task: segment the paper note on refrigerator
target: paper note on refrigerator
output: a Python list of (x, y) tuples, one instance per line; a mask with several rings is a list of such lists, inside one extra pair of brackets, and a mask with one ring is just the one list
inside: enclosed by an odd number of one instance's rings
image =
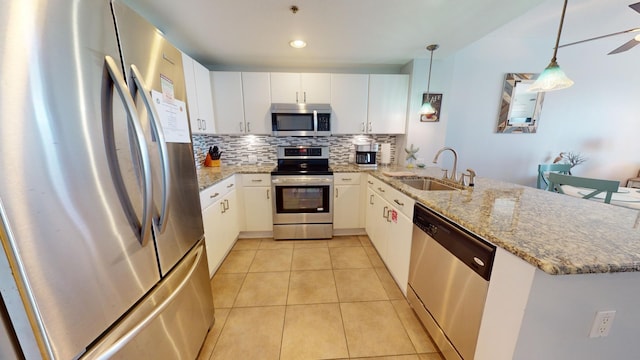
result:
[(152, 96), (155, 107), (161, 123), (165, 138), (167, 143), (190, 143), (191, 141), (188, 119), (186, 111), (186, 106), (185, 102), (174, 99), (170, 101), (158, 91), (152, 90)]

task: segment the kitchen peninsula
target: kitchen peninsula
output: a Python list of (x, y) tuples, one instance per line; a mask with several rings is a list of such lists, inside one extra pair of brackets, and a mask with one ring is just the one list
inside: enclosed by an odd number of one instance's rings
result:
[[(477, 346), (475, 359), (512, 359), (629, 358), (640, 352), (640, 344), (634, 340), (640, 317), (636, 302), (640, 281), (640, 218), (638, 211), (575, 198), (486, 178), (477, 178), (474, 187), (453, 191), (419, 191), (383, 173), (406, 168), (383, 168), (366, 172), (498, 247)], [(241, 166), (197, 169), (201, 191), (233, 174), (269, 173), (274, 166)], [(588, 338), (596, 311), (615, 310), (616, 316), (611, 332), (607, 338)], [(441, 177), (440, 168), (412, 169), (417, 176)], [(334, 172), (361, 172), (356, 166), (332, 165)]]

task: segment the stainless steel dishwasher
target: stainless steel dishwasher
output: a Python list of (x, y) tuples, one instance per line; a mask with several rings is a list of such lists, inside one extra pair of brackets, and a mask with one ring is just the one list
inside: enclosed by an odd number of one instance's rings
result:
[(407, 299), (446, 359), (473, 359), (492, 268), (496, 247), (477, 237), (426, 208), (420, 204), (416, 204), (414, 210), (414, 222), (410, 265), (409, 284)]

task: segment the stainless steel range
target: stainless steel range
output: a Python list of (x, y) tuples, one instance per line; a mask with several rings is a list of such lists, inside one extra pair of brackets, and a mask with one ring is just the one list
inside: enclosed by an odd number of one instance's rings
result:
[(292, 239), (316, 239), (331, 238), (333, 233), (333, 173), (329, 166), (329, 148), (325, 146), (316, 146), (310, 147), (304, 146), (278, 147), (278, 167), (272, 172), (273, 208), (273, 235), (275, 240)]

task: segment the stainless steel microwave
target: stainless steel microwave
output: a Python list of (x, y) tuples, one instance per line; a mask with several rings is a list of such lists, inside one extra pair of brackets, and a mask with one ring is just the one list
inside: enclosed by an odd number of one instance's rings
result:
[(272, 111), (272, 134), (275, 136), (331, 136), (331, 107), (327, 104), (272, 104), (271, 113)]

